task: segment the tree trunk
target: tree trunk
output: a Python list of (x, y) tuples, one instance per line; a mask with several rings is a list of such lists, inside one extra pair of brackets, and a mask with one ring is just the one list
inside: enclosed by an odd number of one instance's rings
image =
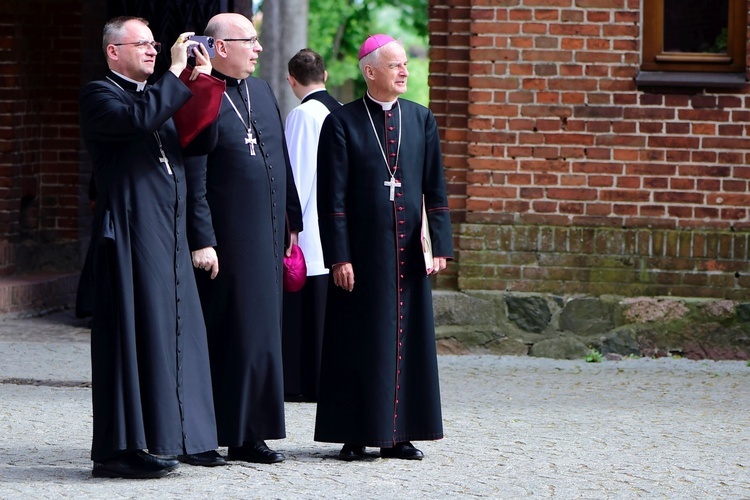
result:
[(232, 3), (233, 8), (231, 11), (241, 14), (248, 18), (248, 19), (253, 20), (253, 0), (234, 0)]
[(284, 118), (299, 102), (292, 92), (286, 80), (288, 74), (287, 65), (290, 58), (298, 51), (307, 46), (307, 30), (309, 5), (308, 0), (274, 0), (263, 3), (263, 19), (260, 37), (263, 49), (260, 59), (259, 76), (268, 82), (277, 98)]

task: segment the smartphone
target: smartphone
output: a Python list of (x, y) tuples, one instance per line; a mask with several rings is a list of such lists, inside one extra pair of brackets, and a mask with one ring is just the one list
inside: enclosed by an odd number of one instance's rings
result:
[[(215, 38), (208, 36), (201, 36), (196, 35), (189, 37), (189, 41), (190, 40), (196, 41), (203, 45), (206, 49), (210, 58), (213, 58), (215, 55)], [(191, 49), (193, 48), (197, 48), (197, 46), (189, 46), (188, 49), (188, 56), (194, 56)]]

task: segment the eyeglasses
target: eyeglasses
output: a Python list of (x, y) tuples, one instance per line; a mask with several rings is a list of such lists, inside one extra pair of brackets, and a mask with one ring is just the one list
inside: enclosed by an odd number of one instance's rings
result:
[(134, 45), (140, 48), (144, 48), (149, 45), (158, 53), (160, 53), (162, 45), (160, 42), (152, 41), (141, 40), (136, 42), (118, 43), (111, 44), (117, 46), (130, 45)]
[(259, 40), (257, 36), (252, 36), (254, 37), (244, 38), (225, 38), (221, 40), (228, 41), (235, 41), (246, 42), (250, 45), (255, 45)]

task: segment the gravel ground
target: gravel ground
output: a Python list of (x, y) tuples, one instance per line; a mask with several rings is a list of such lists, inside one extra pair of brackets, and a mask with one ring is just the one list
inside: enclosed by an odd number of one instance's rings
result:
[(464, 355), (439, 357), (446, 439), (416, 444), (427, 456), (418, 462), (378, 459), (347, 463), (335, 459), (339, 446), (312, 442), (315, 406), (308, 403), (286, 403), (287, 439), (268, 443), (288, 456), (283, 464), (261, 465), (233, 462), (227, 467), (205, 469), (185, 465), (162, 480), (92, 479), (89, 452), (91, 428), (89, 346), (86, 325), (66, 312), (45, 317), (0, 321), (0, 498), (322, 498), (452, 498), (456, 497), (594, 499), (610, 498), (729, 499), (750, 498), (750, 369), (745, 362), (692, 361), (683, 359), (630, 359), (592, 363), (521, 357)]

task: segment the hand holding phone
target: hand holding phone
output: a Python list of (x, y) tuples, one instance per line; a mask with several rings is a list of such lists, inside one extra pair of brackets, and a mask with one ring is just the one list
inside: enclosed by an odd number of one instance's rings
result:
[[(188, 38), (189, 40), (198, 42), (205, 47), (207, 51), (210, 58), (213, 58), (215, 55), (215, 39), (209, 36), (205, 36), (193, 35)], [(198, 48), (196, 45), (191, 45), (188, 49), (188, 57), (194, 57), (193, 50)]]

